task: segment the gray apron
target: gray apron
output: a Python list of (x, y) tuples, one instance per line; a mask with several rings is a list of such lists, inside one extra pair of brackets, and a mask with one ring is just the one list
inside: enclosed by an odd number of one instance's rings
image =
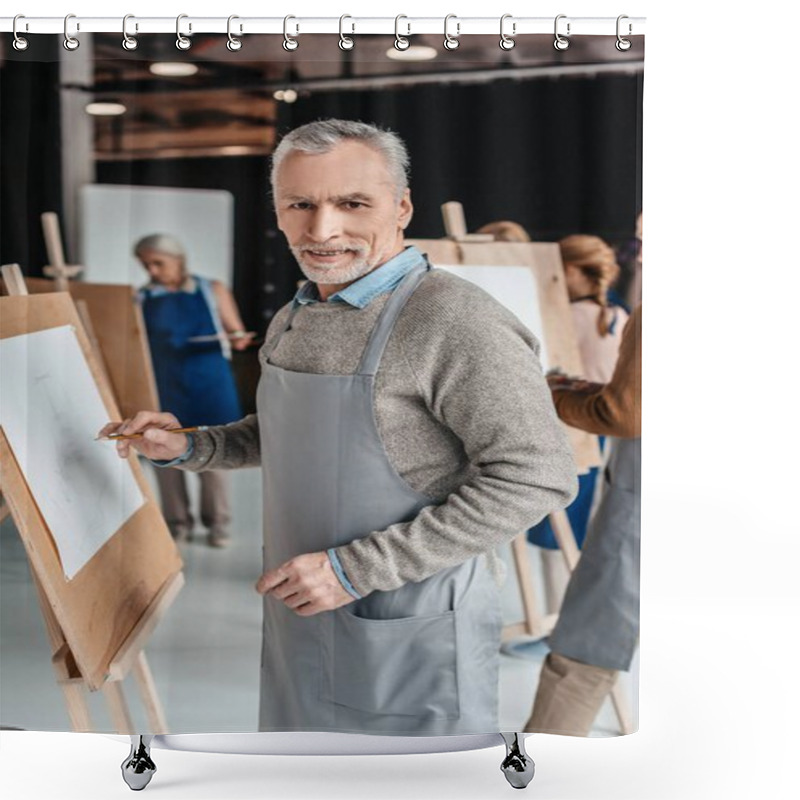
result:
[(601, 499), (586, 536), (578, 564), (570, 579), (556, 626), (549, 639), (550, 648), (560, 654), (584, 663), (609, 669), (629, 670), (639, 636), (639, 608), (640, 484), (641, 438), (630, 439), (609, 439), (612, 449), (604, 474), (605, 482)]
[[(301, 618), (276, 598), (264, 597), (259, 731), (302, 730), (411, 735), (475, 734), (497, 731), (499, 648), (502, 623), (498, 590), (482, 555), (390, 592), (377, 591), (335, 610)], [(292, 309), (283, 332), (260, 354), (262, 370), (257, 399), (261, 436), (264, 502), (264, 570), (274, 568), (295, 556), (339, 546), (414, 517), (434, 501), (410, 488), (392, 467), (381, 441), (374, 416), (375, 378), (382, 354), (400, 311), (430, 267), (422, 264), (409, 272), (389, 298), (374, 327), (357, 372), (352, 375), (309, 374), (280, 369), (268, 360), (300, 307)]]

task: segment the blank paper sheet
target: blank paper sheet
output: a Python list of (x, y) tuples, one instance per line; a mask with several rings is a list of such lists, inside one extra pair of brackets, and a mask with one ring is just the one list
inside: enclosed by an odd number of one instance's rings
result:
[(33, 496), (56, 543), (66, 579), (72, 579), (102, 546), (145, 501), (127, 461), (120, 459), (112, 442), (95, 440), (96, 433), (110, 420), (72, 325), (64, 326), (0, 340), (0, 422)]

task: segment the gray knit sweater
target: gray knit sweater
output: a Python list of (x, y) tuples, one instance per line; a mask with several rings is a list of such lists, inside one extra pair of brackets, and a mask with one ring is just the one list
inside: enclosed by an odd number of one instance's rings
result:
[[(410, 521), (376, 531), (335, 550), (348, 578), (362, 596), (374, 590), (391, 590), (486, 552), (495, 578), (502, 581), (503, 569), (495, 550), (550, 513), (566, 506), (576, 494), (577, 482), (571, 448), (556, 414), (538, 358), (539, 344), (528, 329), (483, 290), (445, 270), (428, 272), (401, 312), (376, 374), (375, 411), (379, 432), (392, 465), (411, 488), (435, 501)], [(320, 374), (354, 374), (371, 331), (390, 293), (386, 292), (361, 309), (342, 303), (320, 302), (301, 307), (271, 357), (271, 364), (293, 371)], [(258, 415), (249, 415), (240, 421), (195, 434), (195, 452), (181, 467), (193, 471), (258, 466), (261, 460)], [(289, 305), (278, 311), (267, 332), (267, 345), (284, 327)]]

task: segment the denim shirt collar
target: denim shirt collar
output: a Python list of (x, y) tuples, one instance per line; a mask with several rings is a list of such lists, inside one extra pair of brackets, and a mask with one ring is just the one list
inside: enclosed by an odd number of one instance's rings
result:
[[(425, 259), (423, 255), (415, 246), (408, 246), (402, 252), (371, 272), (329, 297), (328, 302), (345, 303), (357, 308), (362, 309), (378, 296), (395, 288), (408, 272)], [(293, 301), (294, 305), (306, 305), (320, 301), (317, 285), (311, 281), (307, 281), (297, 292)]]

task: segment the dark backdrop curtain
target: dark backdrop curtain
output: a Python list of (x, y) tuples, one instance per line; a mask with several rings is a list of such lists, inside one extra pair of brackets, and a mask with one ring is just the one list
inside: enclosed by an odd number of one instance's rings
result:
[(3, 63), (0, 69), (0, 263), (19, 263), (25, 275), (41, 276), (47, 258), (40, 218), (41, 213), (52, 210), (62, 216), (61, 133), (59, 88), (59, 50), (62, 41), (56, 36), (31, 36), (28, 50), (19, 54), (9, 46), (5, 49)]

